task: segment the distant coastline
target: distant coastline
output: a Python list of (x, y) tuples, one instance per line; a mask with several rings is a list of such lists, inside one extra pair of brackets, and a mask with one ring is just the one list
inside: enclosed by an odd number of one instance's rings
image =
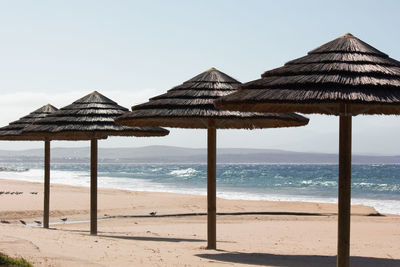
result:
[[(191, 148), (167, 146), (144, 146), (146, 147), (128, 148), (99, 148), (99, 162), (108, 163), (178, 163), (182, 164), (189, 163), (195, 163), (197, 164), (206, 163), (206, 149)], [(338, 154), (328, 153), (298, 152), (272, 149), (222, 148), (217, 151), (218, 154), (217, 159), (218, 163), (229, 163), (233, 164), (237, 163), (254, 164), (281, 164), (338, 164)], [(65, 148), (59, 148), (55, 147), (51, 151), (52, 162), (80, 163), (85, 162), (89, 159), (89, 147)], [(0, 162), (41, 162), (43, 159), (43, 149), (15, 150), (0, 150)], [(352, 156), (353, 160), (352, 164), (400, 164), (400, 155), (358, 155), (356, 154)]]

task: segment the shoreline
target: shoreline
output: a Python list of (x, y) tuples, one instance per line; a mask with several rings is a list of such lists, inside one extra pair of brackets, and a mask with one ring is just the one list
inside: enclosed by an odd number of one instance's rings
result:
[[(203, 188), (193, 187), (179, 187), (173, 184), (162, 184), (144, 179), (138, 178), (131, 178), (121, 177), (115, 178), (107, 176), (99, 176), (98, 180), (99, 188), (103, 188), (121, 190), (127, 190), (133, 192), (168, 193), (177, 194), (187, 194), (199, 196), (206, 196), (206, 184)], [(292, 202), (323, 203), (337, 204), (337, 196), (328, 196), (292, 194), (279, 192), (275, 193), (270, 191), (264, 193), (247, 191), (237, 191), (229, 187), (219, 186), (217, 189), (217, 197), (221, 199), (232, 200), (238, 200)], [(400, 215), (400, 200), (389, 198), (385, 199), (375, 198), (376, 199), (352, 195), (352, 205), (365, 205), (373, 207), (378, 212), (384, 214), (395, 214)], [(54, 170), (52, 172), (51, 185), (62, 185), (81, 186), (87, 188), (90, 186), (89, 181), (89, 177), (80, 177), (80, 175), (88, 175), (84, 172), (71, 175), (70, 171)], [(25, 178), (26, 173), (3, 173), (7, 180), (10, 180), (43, 183), (43, 169), (34, 169), (34, 172), (29, 174), (29, 178)], [(63, 183), (63, 177), (67, 177), (70, 182)]]

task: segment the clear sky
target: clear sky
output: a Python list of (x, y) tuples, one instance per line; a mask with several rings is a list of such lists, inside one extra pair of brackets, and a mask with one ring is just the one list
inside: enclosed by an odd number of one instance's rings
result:
[[(400, 61), (400, 1), (320, 1), (258, 1), (254, 0), (240, 1), (229, 0), (175, 1), (127, 1), (75, 0), (22, 1), (2, 0), (0, 7), (0, 125), (5, 125), (48, 103), (61, 108), (95, 89), (126, 107), (146, 101), (150, 97), (157, 95), (211, 67), (215, 67), (243, 82), (259, 78), (264, 71), (280, 66), (289, 60), (303, 56), (309, 51), (344, 34), (349, 32)], [(255, 130), (232, 130), (218, 131), (218, 147), (270, 148), (301, 151), (338, 152), (338, 117), (311, 115), (309, 126), (298, 128)], [(353, 151), (357, 153), (380, 154), (400, 154), (400, 144), (398, 137), (400, 130), (400, 118), (395, 116), (362, 116), (353, 118)], [(100, 143), (101, 147), (168, 145), (192, 147), (206, 147), (206, 130), (171, 129), (170, 136), (162, 138), (111, 138)], [(0, 149), (42, 148), (41, 142), (0, 142)], [(83, 142), (55, 142), (53, 146), (88, 146)]]

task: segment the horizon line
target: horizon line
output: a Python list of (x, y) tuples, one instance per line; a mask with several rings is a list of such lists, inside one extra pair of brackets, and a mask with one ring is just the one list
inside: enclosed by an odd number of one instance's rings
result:
[[(292, 153), (296, 153), (319, 154), (323, 154), (338, 155), (338, 152), (332, 152), (310, 151), (302, 151), (290, 150), (275, 148), (265, 148), (243, 147), (217, 147), (217, 149), (225, 149), (248, 150), (264, 150), (285, 152)], [(207, 147), (190, 147), (180, 146), (158, 145), (150, 145), (146, 146), (139, 146), (121, 147), (115, 146), (117, 147), (99, 147), (99, 151), (101, 149), (136, 149), (152, 147), (157, 147), (174, 148), (196, 150), (207, 150)], [(353, 156), (357, 155), (358, 156), (368, 156), (391, 157), (400, 156), (400, 154), (384, 154), (372, 152), (354, 152)], [(90, 149), (90, 145), (86, 146), (73, 146), (69, 147), (65, 146), (57, 147), (53, 147), (50, 149), (80, 149), (84, 148)], [(31, 148), (27, 149), (0, 149), (0, 151), (13, 151), (18, 152), (36, 150), (42, 150), (42, 148)]]

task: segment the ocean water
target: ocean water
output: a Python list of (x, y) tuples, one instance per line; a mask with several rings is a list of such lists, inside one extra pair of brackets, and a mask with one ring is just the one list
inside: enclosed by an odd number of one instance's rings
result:
[[(217, 193), (218, 197), (229, 199), (292, 201), (309, 201), (337, 203), (337, 186), (338, 166), (333, 164), (217, 164)], [(142, 191), (184, 193), (206, 195), (207, 169), (205, 164), (100, 164), (98, 168), (98, 183), (100, 187)], [(353, 165), (352, 170), (352, 203), (373, 206), (378, 212), (400, 214), (400, 165), (386, 165)], [(89, 164), (54, 163), (51, 167), (51, 183), (85, 186), (89, 186), (90, 182)], [(25, 163), (12, 164), (8, 163), (0, 163), (0, 167), (15, 168), (21, 169), (28, 168), (29, 170), (20, 172), (8, 171), (0, 171), (0, 178), (14, 179), (29, 181), (43, 182), (43, 164)]]

